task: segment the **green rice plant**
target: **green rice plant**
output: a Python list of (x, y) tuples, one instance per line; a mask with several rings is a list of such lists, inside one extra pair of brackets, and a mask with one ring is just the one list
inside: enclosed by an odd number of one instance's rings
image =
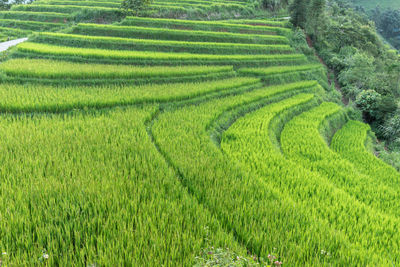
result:
[(0, 11), (0, 18), (5, 19), (16, 19), (20, 20), (39, 21), (46, 22), (61, 23), (66, 22), (71, 20), (71, 14), (64, 13), (46, 12), (39, 12), (19, 11)]
[(14, 28), (2, 27), (0, 25), (0, 31), (2, 35), (9, 37), (18, 37), (18, 38), (22, 37), (26, 37), (33, 33), (31, 32), (33, 31), (18, 29)]
[(307, 65), (291, 66), (281, 66), (265, 68), (244, 68), (238, 69), (238, 73), (244, 75), (249, 76), (247, 75), (258, 77), (268, 84), (278, 84), (288, 82), (294, 82), (304, 80), (318, 80), (321, 85), (326, 89), (330, 88), (327, 78), (326, 70), (319, 64), (305, 64)]
[(69, 33), (87, 35), (93, 35), (132, 38), (148, 39), (169, 40), (186, 41), (209, 42), (228, 42), (254, 44), (288, 44), (288, 39), (282, 36), (247, 34), (227, 33), (204, 31), (192, 31), (171, 29), (127, 26), (106, 25), (90, 24), (85, 24), (81, 23), (71, 29)]
[(96, 7), (75, 6), (71, 5), (66, 6), (62, 5), (44, 5), (34, 4), (36, 5), (30, 4), (32, 5), (17, 5), (12, 7), (10, 11), (23, 11), (44, 12), (50, 12), (69, 13), (73, 13), (82, 11), (86, 9), (92, 12), (96, 11), (101, 12), (105, 14), (110, 13), (116, 13), (120, 12), (118, 8)]
[(239, 73), (244, 74), (258, 76), (267, 76), (292, 72), (300, 71), (304, 71), (316, 69), (323, 69), (323, 66), (319, 64), (306, 64), (308, 65), (292, 66), (284, 66), (265, 68), (243, 68), (238, 70)]
[(246, 44), (224, 43), (197, 42), (175, 41), (159, 40), (137, 39), (114, 37), (88, 36), (82, 35), (58, 33), (40, 33), (30, 41), (41, 43), (77, 47), (98, 48), (120, 50), (153, 51), (176, 52), (185, 52), (203, 54), (203, 53), (210, 54), (285, 54), (294, 53), (294, 50), (288, 45), (266, 45)]
[(228, 13), (231, 12), (235, 12), (240, 14), (246, 16), (252, 15), (254, 10), (253, 8), (245, 5), (241, 5), (233, 3), (216, 3), (212, 2), (208, 4), (193, 4), (177, 3), (171, 4), (173, 3), (167, 3), (163, 4), (158, 2), (150, 6), (153, 10), (162, 11), (165, 9), (172, 9), (174, 10), (183, 8), (186, 12), (186, 13), (190, 10), (199, 10), (204, 14), (212, 12), (216, 12), (220, 13), (224, 12)]
[(45, 5), (52, 5), (67, 6), (71, 5), (76, 6), (95, 7), (104, 7), (115, 8), (119, 8), (121, 4), (117, 2), (111, 2), (99, 1), (101, 2), (93, 1), (55, 1), (51, 0), (49, 1), (45, 1), (35, 2), (32, 4)]
[(232, 78), (215, 81), (198, 83), (180, 83), (157, 85), (149, 85), (132, 87), (128, 86), (111, 86), (89, 87), (78, 86), (68, 87), (56, 87), (37, 85), (23, 85), (3, 84), (0, 88), (0, 96), (2, 100), (0, 104), (0, 111), (4, 113), (39, 112), (64, 112), (76, 109), (93, 108), (103, 108), (147, 103), (166, 102), (189, 99), (215, 93), (216, 94), (227, 91), (237, 90), (246, 87), (259, 87), (261, 84), (259, 79), (251, 78)]
[(330, 145), (331, 149), (353, 164), (357, 169), (359, 171), (370, 176), (374, 179), (382, 182), (391, 187), (398, 188), (398, 182), (400, 178), (400, 173), (396, 171), (393, 167), (380, 160), (374, 155), (366, 149), (365, 144), (368, 138), (368, 134), (371, 130), (369, 125), (356, 121), (349, 121), (335, 134)]
[[(118, 4), (122, 3), (123, 0), (96, 0), (94, 1), (91, 0), (87, 2), (98, 2), (103, 3), (101, 2), (114, 3), (120, 3)], [(81, 0), (68, 0), (68, 2), (81, 2)]]
[(207, 12), (218, 11), (223, 11), (228, 12), (233, 11), (250, 15), (250, 13), (251, 15), (253, 10), (249, 7), (245, 5), (242, 5), (234, 3), (218, 3), (213, 2), (206, 4), (195, 4), (179, 3), (173, 2), (175, 3), (167, 2), (165, 3), (159, 2), (156, 3), (151, 5), (150, 7), (155, 8), (159, 8), (170, 9), (179, 8), (190, 9), (190, 8), (203, 10), (203, 11)]
[(243, 9), (241, 8), (246, 8), (246, 5), (242, 5), (234, 3), (211, 2), (205, 3), (206, 2), (198, 3), (188, 3), (184, 1), (183, 2), (163, 1), (157, 1), (153, 4), (157, 6), (175, 7), (194, 8), (198, 8), (207, 10), (213, 7), (214, 6), (222, 6), (230, 8), (234, 7), (238, 10)]
[(40, 22), (32, 21), (26, 21), (10, 19), (0, 19), (0, 26), (3, 27), (7, 27), (20, 29), (34, 31), (46, 31), (53, 30), (59, 28), (63, 26), (63, 24), (59, 23)]
[(73, 60), (86, 62), (90, 60), (113, 63), (128, 64), (175, 65), (185, 64), (188, 65), (247, 65), (245, 64), (259, 65), (301, 64), (306, 61), (305, 56), (297, 54), (283, 55), (211, 55), (199, 54), (177, 53), (148, 52), (132, 51), (123, 51), (98, 49), (63, 47), (28, 42), (24, 42), (17, 46), (18, 52), (22, 52), (22, 54), (15, 53), (14, 56), (27, 56), (47, 58), (50, 57), (61, 59)]
[[(308, 244), (295, 247), (282, 240), (281, 244), (289, 245), (279, 251), (279, 245), (277, 245), (279, 255), (283, 255), (283, 262), (289, 265), (343, 265), (350, 264), (361, 265), (390, 263), (398, 261), (398, 256), (393, 253), (400, 246), (397, 229), (399, 222), (397, 218), (380, 213), (357, 200), (339, 188), (329, 180), (329, 176), (324, 176), (317, 172), (312, 171), (286, 156), (282, 155), (279, 141), (280, 137), (280, 129), (294, 116), (301, 113), (305, 110), (300, 107), (288, 109), (293, 106), (289, 99), (265, 107), (236, 120), (223, 135), (221, 146), (223, 151), (236, 163), (239, 169), (248, 171), (252, 180), (256, 179), (263, 182), (265, 188), (276, 191), (280, 200), (291, 204), (295, 209), (294, 214), (298, 215), (298, 219), (308, 218), (314, 220), (302, 230), (302, 222), (290, 222), (285, 218), (276, 218), (277, 228), (281, 225), (290, 225), (291, 232), (286, 229), (278, 230), (275, 235), (280, 236), (279, 231), (291, 233), (284, 239), (293, 242), (300, 242), (305, 239), (288, 236), (301, 232), (307, 237)], [(331, 242), (323, 238), (315, 236), (322, 233), (330, 235), (336, 240)], [(303, 138), (302, 133), (296, 133), (296, 139)], [(263, 207), (273, 208), (275, 206), (263, 204)], [(307, 259), (300, 260), (300, 256), (306, 257), (310, 255)], [(384, 231), (388, 235), (382, 235), (380, 231)], [(311, 233), (304, 234), (304, 230)]]
[(264, 26), (283, 27), (289, 27), (290, 25), (291, 24), (287, 21), (268, 20), (252, 19), (237, 19), (233, 20), (228, 20), (222, 21), (228, 23), (240, 24), (256, 26)]
[[(160, 3), (176, 3), (193, 4), (210, 4), (211, 2), (207, 0), (181, 0), (177, 1), (169, 0), (156, 0), (153, 2), (157, 4)], [(211, 1), (214, 3), (222, 3), (229, 4), (233, 2), (231, 1)], [(246, 4), (246, 2), (243, 2), (235, 1), (232, 3), (242, 4)]]
[[(369, 254), (370, 250), (364, 248), (346, 237), (345, 233), (339, 232), (329, 226), (325, 220), (316, 217), (306, 209), (300, 208), (301, 200), (293, 201), (289, 195), (266, 182), (264, 177), (259, 177), (253, 173), (248, 173), (242, 169), (217, 147), (211, 139), (209, 131), (220, 117), (231, 111), (245, 112), (249, 105), (256, 108), (274, 101), (273, 95), (278, 96), (279, 92), (272, 87), (250, 92), (242, 95), (218, 99), (199, 105), (184, 107), (180, 109), (165, 112), (155, 118), (151, 131), (157, 146), (168, 161), (181, 175), (180, 179), (184, 185), (200, 199), (203, 205), (220, 218), (226, 228), (235, 233), (235, 237), (243, 243), (253, 253), (266, 258), (273, 247), (277, 248), (277, 254), (282, 256), (283, 264), (294, 265), (320, 265), (331, 263), (336, 264), (378, 262), (388, 262), (389, 260), (374, 254)], [(300, 104), (307, 104), (313, 97), (303, 95), (289, 104), (278, 103), (275, 108), (282, 107), (274, 113), (279, 116), (279, 111)], [(272, 180), (278, 180), (288, 169), (281, 169), (268, 166), (271, 172), (280, 172)], [(331, 257), (321, 253), (321, 249), (331, 251)], [(263, 163), (269, 162), (270, 154), (264, 155)], [(298, 182), (306, 180), (302, 175)], [(256, 152), (265, 146), (257, 147)], [(280, 161), (285, 162), (285, 158), (281, 157)], [(293, 171), (299, 169), (294, 165)], [(287, 231), (288, 227), (295, 230)], [(262, 125), (267, 125), (264, 119)]]
[[(343, 121), (343, 115), (340, 113), (341, 109), (338, 105), (331, 103), (323, 103), (322, 105), (295, 118), (286, 125), (282, 133), (281, 140), (283, 153), (288, 157), (307, 168), (320, 172), (324, 176), (329, 177), (330, 182), (335, 184), (338, 188), (342, 190), (358, 201), (367, 205), (373, 209), (378, 213), (385, 214), (391, 214), (397, 217), (400, 213), (400, 203), (396, 200), (400, 195), (399, 186), (388, 185), (384, 180), (377, 179), (361, 172), (351, 163), (330, 149), (327, 143), (320, 134), (332, 122), (338, 127)], [(397, 251), (397, 244), (387, 244), (388, 251)]]
[(239, 255), (245, 255), (247, 251), (235, 239), (232, 234), (226, 233), (215, 215), (210, 213), (183, 185), (153, 144), (146, 131), (146, 123), (157, 110), (157, 106), (147, 106), (142, 107), (121, 109), (104, 112), (83, 113), (77, 112), (68, 115), (0, 116), (0, 172), (3, 176), (0, 185), (0, 201), (2, 205), (0, 225), (0, 258), (3, 265), (28, 266), (84, 266), (89, 265), (112, 266), (192, 266), (201, 250), (206, 246), (228, 247)]
[(178, 29), (189, 30), (212, 31), (226, 32), (239, 33), (244, 33), (265, 34), (269, 35), (274, 34), (279, 34), (283, 35), (288, 33), (291, 31), (288, 29), (284, 29), (277, 27), (259, 27), (229, 23), (222, 23), (218, 21), (194, 21), (188, 20), (168, 19), (154, 18), (132, 17), (126, 17), (121, 23), (121, 25), (146, 27), (159, 28)]
[(160, 67), (138, 67), (122, 65), (84, 64), (46, 60), (34, 59), (12, 59), (0, 64), (0, 70), (7, 76), (2, 80), (22, 83), (27, 82), (31, 82), (53, 84), (72, 84), (70, 83), (93, 85), (112, 83), (137, 84), (163, 82), (177, 82), (203, 80), (221, 78), (225, 78), (236, 75), (232, 66), (223, 66), (219, 67), (211, 66), (196, 66), (174, 67), (158, 66)]

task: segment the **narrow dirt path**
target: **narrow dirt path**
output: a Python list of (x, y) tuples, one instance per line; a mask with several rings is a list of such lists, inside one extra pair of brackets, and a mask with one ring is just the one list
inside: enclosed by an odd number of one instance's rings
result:
[(13, 40), (0, 43), (0, 52), (6, 51), (7, 49), (20, 43), (24, 42), (29, 39), (27, 38), (22, 38), (14, 40)]
[[(337, 79), (337, 78), (332, 69), (330, 69), (324, 61), (317, 53), (314, 48), (311, 38), (308, 36), (306, 37), (308, 46), (314, 50), (314, 54), (325, 67), (328, 71), (328, 79), (330, 86), (333, 82), (336, 90), (341, 93), (342, 97), (342, 100), (343, 104), (347, 106), (349, 102), (349, 100), (348, 99), (344, 97), (341, 87)], [(331, 77), (332, 75), (333, 79)]]

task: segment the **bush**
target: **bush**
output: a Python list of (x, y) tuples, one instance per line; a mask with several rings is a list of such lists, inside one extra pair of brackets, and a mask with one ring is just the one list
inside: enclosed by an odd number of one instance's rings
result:
[(121, 5), (121, 7), (125, 13), (129, 14), (133, 14), (136, 15), (147, 8), (152, 2), (152, 0), (124, 0)]
[(381, 100), (381, 95), (375, 91), (373, 90), (366, 90), (361, 92), (357, 95), (356, 102), (357, 107), (360, 108), (363, 112), (365, 116), (366, 120), (371, 121), (372, 118), (376, 118), (378, 107)]
[(390, 119), (386, 121), (386, 122), (381, 128), (383, 136), (389, 140), (390, 141), (396, 141), (396, 143), (399, 143), (400, 139), (400, 113), (398, 110), (395, 115)]

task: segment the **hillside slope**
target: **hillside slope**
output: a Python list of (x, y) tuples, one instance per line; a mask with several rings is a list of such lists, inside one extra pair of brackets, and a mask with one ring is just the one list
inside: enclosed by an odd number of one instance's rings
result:
[[(349, 120), (346, 109), (334, 101), (324, 66), (309, 59), (291, 46), (294, 33), (286, 22), (269, 19), (216, 21), (211, 22), (169, 19), (128, 17), (116, 24), (70, 23), (67, 19), (55, 22), (63, 26), (36, 32), (25, 42), (12, 49), (0, 67), (2, 82), (0, 86), (0, 237), (1, 262), (7, 265), (94, 266), (190, 266), (217, 259), (216, 251), (228, 253), (230, 262), (264, 263), (263, 259), (275, 265), (302, 266), (390, 265), (400, 263), (400, 238), (399, 173), (376, 158), (365, 146), (371, 139), (370, 128), (362, 123)], [(41, 19), (31, 14), (45, 12), (64, 18), (84, 4), (89, 11), (113, 8), (113, 1), (71, 1), (47, 0), (24, 6), (17, 6), (3, 16)]]
[(400, 7), (400, 1), (396, 0), (378, 0), (380, 1), (374, 0), (351, 0), (351, 1), (355, 6), (359, 6), (364, 7), (367, 11), (375, 9), (378, 6), (382, 8), (399, 9)]

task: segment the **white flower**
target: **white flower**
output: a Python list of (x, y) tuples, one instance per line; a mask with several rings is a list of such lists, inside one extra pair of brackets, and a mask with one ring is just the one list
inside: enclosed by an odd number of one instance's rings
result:
[(46, 259), (50, 258), (49, 257), (49, 255), (45, 253), (44, 255), (43, 253), (43, 258)]
[(7, 252), (3, 252), (2, 255), (7, 255)]

